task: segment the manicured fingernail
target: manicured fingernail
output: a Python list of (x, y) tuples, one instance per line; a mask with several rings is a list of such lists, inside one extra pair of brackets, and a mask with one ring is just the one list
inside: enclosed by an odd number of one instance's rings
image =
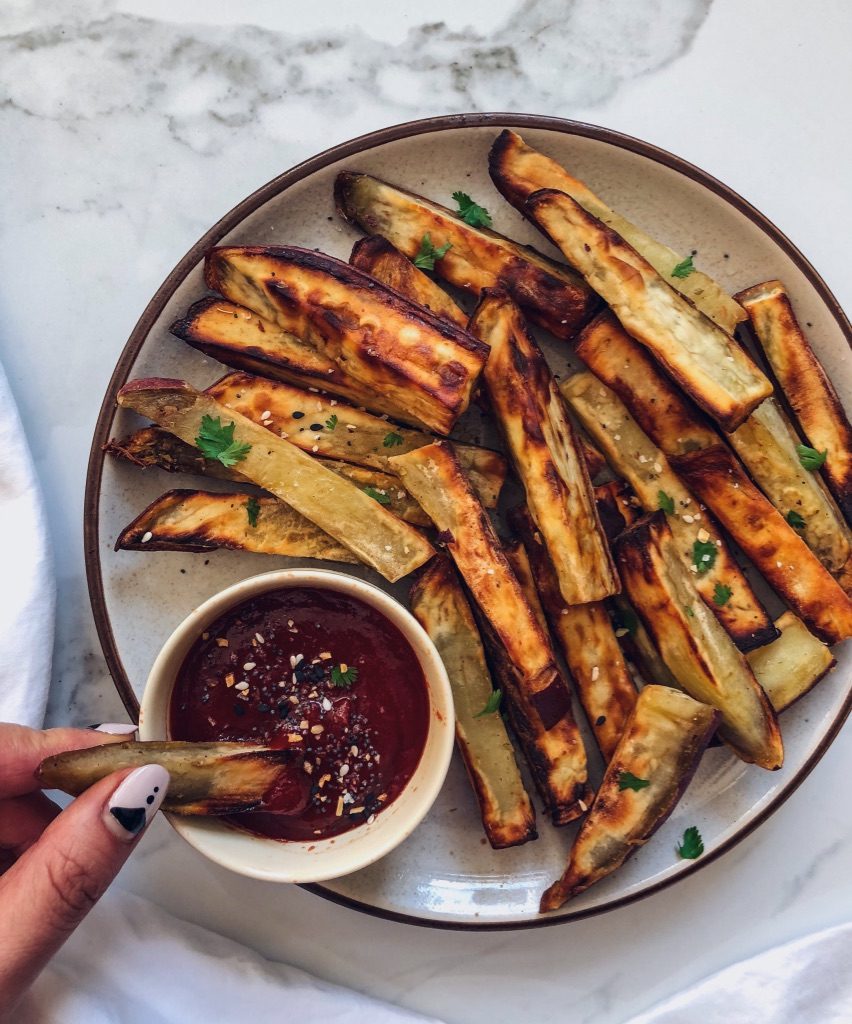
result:
[(111, 735), (134, 735), (139, 727), (131, 723), (103, 723), (96, 725), (89, 726), (90, 729)]
[(126, 777), (114, 792), (105, 809), (104, 818), (107, 826), (116, 837), (123, 840), (130, 841), (146, 827), (158, 810), (167, 792), (170, 777), (167, 771), (159, 765), (151, 764), (137, 768)]

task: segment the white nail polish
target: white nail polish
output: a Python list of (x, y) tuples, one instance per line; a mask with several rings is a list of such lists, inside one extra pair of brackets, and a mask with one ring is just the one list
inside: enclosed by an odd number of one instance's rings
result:
[(129, 736), (135, 734), (138, 728), (135, 724), (129, 723), (102, 723), (102, 724), (92, 727), (94, 731), (98, 731), (110, 735), (125, 735)]
[(123, 840), (130, 841), (146, 827), (158, 810), (166, 794), (169, 783), (169, 773), (163, 768), (155, 763), (137, 768), (129, 774), (116, 789), (105, 808), (104, 817), (107, 826), (116, 837)]

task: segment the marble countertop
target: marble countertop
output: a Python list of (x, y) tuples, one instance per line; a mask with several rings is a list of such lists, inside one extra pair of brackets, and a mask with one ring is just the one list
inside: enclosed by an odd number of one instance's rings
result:
[[(95, 636), (85, 589), (81, 529), (85, 463), (100, 400), (120, 349), (145, 304), (171, 267), (214, 220), (257, 186), (315, 151), (384, 125), (431, 114), (472, 110), (516, 110), (567, 116), (616, 128), (674, 151), (726, 181), (777, 223), (815, 264), (846, 309), (850, 308), (852, 134), (844, 102), (852, 86), (847, 44), (852, 28), (852, 8), (838, 0), (751, 0), (498, 0), (420, 5), (364, 0), (355, 5), (208, 0), (6, 0), (0, 12), (0, 164), (5, 185), (0, 221), (0, 353), (24, 421), (47, 498), (59, 580), (59, 615), (49, 720), (79, 724), (123, 717)], [(611, 915), (535, 932), (478, 935), (436, 932), (363, 917), (292, 887), (275, 888), (229, 875), (200, 859), (160, 821), (122, 874), (120, 883), (177, 913), (328, 978), (455, 1022), (507, 1020), (618, 1022), (717, 968), (788, 938), (846, 919), (852, 911), (852, 825), (838, 791), (852, 773), (852, 743), (847, 729), (795, 795), (762, 827), (732, 852), (675, 887)]]

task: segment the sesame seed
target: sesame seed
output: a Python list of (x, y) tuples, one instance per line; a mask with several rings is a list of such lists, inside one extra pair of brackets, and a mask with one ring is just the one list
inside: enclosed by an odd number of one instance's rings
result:
[(354, 745), (350, 747), (350, 755), (354, 757), (357, 757), (359, 751), (357, 746)]
[(776, 564), (776, 565), (778, 568), (782, 568), (783, 567), (783, 563), (781, 561), (777, 561)]
[(389, 551), (388, 552), (392, 550), (392, 546), (390, 545), (385, 545), (384, 547), (385, 551)]
[(221, 648), (225, 648), (229, 647), (229, 643), (228, 639), (220, 637), (216, 639), (216, 644)]
[(266, 642), (264, 638), (260, 633), (256, 633), (255, 638), (258, 642), (262, 644)]
[(320, 724), (316, 724), (311, 727), (310, 731), (314, 735), (319, 735), (324, 732), (324, 727)]
[(376, 814), (372, 814), (368, 817), (367, 822), (368, 824), (372, 824), (375, 820), (376, 818)]
[(339, 772), (339, 777), (342, 778), (346, 776), (350, 770), (350, 766), (345, 763), (341, 765)]
[(235, 689), (239, 691), (247, 691), (249, 688), (249, 684), (244, 680), (235, 684)]
[(352, 424), (346, 424), (346, 429), (351, 432), (354, 432), (356, 429), (356, 425)]
[(289, 733), (288, 736), (288, 740), (293, 743), (302, 742), (304, 738), (300, 734), (296, 733)]
[(619, 441), (621, 440), (621, 435), (617, 433), (613, 435), (614, 439), (614, 440)]
[(312, 774), (313, 770), (313, 765), (307, 760), (303, 762), (303, 767), (304, 771), (308, 774)]
[(647, 457), (643, 455), (639, 455), (638, 457), (638, 461), (643, 464), (647, 463), (649, 461)]
[(655, 472), (659, 474), (660, 473), (662, 473), (662, 466), (659, 462), (655, 462), (653, 466)]
[(703, 562), (707, 562), (711, 559), (709, 554), (706, 554), (701, 556), (701, 560), (703, 564)]
[(599, 666), (593, 666), (591, 674), (591, 679), (593, 682), (597, 680), (599, 676)]
[(704, 528), (700, 528), (697, 534), (697, 539), (701, 542), (705, 542), (709, 540), (710, 536), (708, 532)]
[(243, 666), (243, 670), (247, 672), (253, 670), (256, 666), (256, 662), (246, 662)]
[(578, 804), (582, 811), (585, 812), (588, 810), (588, 805), (581, 798), (579, 801), (578, 799)]
[(694, 522), (694, 517), (688, 514), (684, 514), (681, 518), (686, 523), (690, 524)]
[(141, 543), (148, 543), (152, 539), (153, 535), (151, 531), (146, 531), (143, 535), (141, 539)]
[(225, 675), (225, 683), (228, 688), (234, 686), (235, 682), (235, 678), (234, 673), (230, 672)]
[(319, 445), (316, 444), (312, 446), (312, 450), (314, 453), (318, 452), (319, 448)]
[(330, 711), (332, 707), (332, 704), (328, 697), (324, 697), (322, 700), (321, 705), (324, 711)]
[(625, 628), (620, 628), (615, 631), (615, 636), (619, 638), (624, 636), (628, 634), (629, 630)]

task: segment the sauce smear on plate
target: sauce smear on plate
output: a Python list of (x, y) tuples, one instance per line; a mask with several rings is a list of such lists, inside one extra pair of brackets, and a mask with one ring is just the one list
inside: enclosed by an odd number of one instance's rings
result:
[(278, 839), (308, 841), (340, 834), (371, 819), (398, 796), (415, 771), (424, 748), (430, 719), (427, 687), (419, 661), (402, 633), (377, 610), (354, 597), (323, 589), (294, 586), (244, 601), (210, 625), (194, 644), (179, 671), (171, 699), (169, 731), (172, 739), (196, 741), (249, 741), (293, 749), (291, 770), (265, 799), (262, 810), (229, 818), (247, 831)]

